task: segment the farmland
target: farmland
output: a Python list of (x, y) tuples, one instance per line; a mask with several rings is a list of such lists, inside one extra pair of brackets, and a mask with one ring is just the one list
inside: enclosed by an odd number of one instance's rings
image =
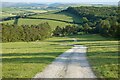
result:
[[(37, 73), (42, 72), (45, 68), (47, 66), (52, 63), (57, 56), (58, 56), (67, 50), (72, 48), (74, 44), (80, 45), (84, 45), (88, 47), (87, 56), (87, 58), (92, 69), (95, 74), (98, 78), (118, 78), (118, 46), (118, 40), (117, 40), (119, 29), (120, 29), (116, 12), (115, 12), (117, 8), (115, 7), (108, 7), (110, 8), (104, 7), (69, 7), (68, 9), (61, 11), (55, 9), (56, 10), (38, 9), (29, 9), (25, 8), (19, 9), (21, 8), (10, 7), (12, 8), (3, 8), (2, 13), (5, 13), (0, 18), (4, 18), (19, 15), (20, 17), (3, 21), (4, 24), (6, 24), (4, 28), (2, 27), (4, 31), (6, 39), (5, 37), (6, 42), (0, 43), (1, 46), (2, 44), (2, 51), (3, 72), (2, 77), (5, 78), (30, 78), (34, 77)], [(24, 14), (28, 14), (30, 13), (36, 13), (33, 15), (28, 15), (24, 17), (22, 17)], [(44, 37), (44, 39), (41, 38), (41, 36), (36, 36), (37, 34), (38, 33)], [(13, 37), (13, 40), (16, 36), (16, 38), (15, 42), (9, 39)], [(47, 31), (48, 31), (52, 32), (46, 37)], [(35, 40), (33, 42), (29, 40), (33, 40), (32, 39), (34, 35)], [(45, 24), (49, 25), (49, 31), (47, 26), (47, 29)], [(47, 7), (53, 9), (55, 8), (53, 7)], [(75, 43), (74, 39), (78, 40)], [(46, 24), (44, 23), (47, 22)], [(42, 24), (40, 25), (37, 24)], [(70, 25), (75, 25), (73, 26)], [(27, 39), (25, 40), (22, 39)], [(28, 41), (26, 40), (29, 39)], [(52, 27), (52, 31), (51, 30)]]
[[(73, 46), (65, 46), (59, 44), (76, 44), (85, 45), (90, 48), (88, 48), (88, 54), (87, 52), (88, 59), (92, 67), (92, 68), (98, 77), (102, 77), (109, 78), (109, 77), (113, 78), (117, 78), (118, 76), (117, 71), (118, 73), (118, 48), (117, 50), (118, 45), (118, 41), (112, 39), (106, 38), (104, 38), (98, 35), (83, 35), (79, 36), (75, 35), (77, 36), (61, 37), (56, 37), (50, 38), (44, 41), (32, 42), (22, 42), (6, 43), (2, 43), (3, 47), (3, 77), (8, 78), (8, 77), (15, 78), (19, 77), (20, 78), (24, 78), (24, 77), (28, 78), (32, 77), (37, 73), (41, 71), (49, 64), (59, 55), (63, 53), (65, 51), (71, 48)], [(78, 42), (75, 42), (71, 39), (75, 38), (78, 39)], [(41, 64), (38, 64), (39, 63)]]
[(57, 19), (70, 22), (74, 22), (73, 21), (72, 17), (64, 15), (65, 14), (54, 14), (56, 13), (51, 14), (45, 13), (47, 14), (41, 14), (32, 16), (30, 17), (40, 18), (44, 18), (53, 19)]
[(16, 16), (8, 13), (3, 12), (1, 13), (0, 14), (0, 18), (4, 18), (12, 16)]
[[(34, 16), (30, 16), (30, 18), (37, 18), (35, 19), (23, 18), (18, 19), (18, 25), (34, 25), (46, 22), (48, 22), (50, 26), (54, 29), (56, 26), (65, 27), (67, 25), (73, 25), (72, 21), (73, 23), (73, 19), (74, 21), (75, 20), (79, 19), (75, 17), (74, 19), (73, 18), (73, 16), (71, 16), (64, 14), (56, 14), (52, 12), (48, 12), (50, 13), (39, 14)], [(14, 20), (8, 20), (10, 21), (5, 21), (2, 23), (6, 23), (13, 24), (14, 22)], [(38, 18), (44, 18), (42, 19), (37, 19)]]
[[(39, 42), (23, 42), (7, 43), (3, 43), (3, 77), (8, 78), (18, 78), (16, 77), (23, 78), (30, 78), (34, 76), (37, 72), (41, 71), (49, 64), (59, 55), (68, 49), (72, 47), (70, 46), (61, 46), (59, 42), (54, 42), (54, 40), (59, 41), (66, 40), (68, 39), (69, 41), (69, 38), (51, 38), (45, 41)], [(60, 52), (59, 50), (60, 48)]]
[(35, 10), (29, 9), (31, 10), (27, 9), (22, 9), (11, 7), (13, 8), (2, 8), (1, 10), (2, 12), (0, 14), (0, 19), (14, 16), (26, 14), (35, 13), (45, 13), (49, 11), (45, 10)]
[(15, 14), (20, 13), (18, 14), (23, 13), (29, 12), (40, 13), (48, 12), (45, 10), (38, 10), (26, 9), (22, 9), (13, 7), (11, 8), (2, 8), (2, 12), (8, 13), (11, 14)]
[(2, 8), (2, 11), (0, 19), (1, 18), (5, 18), (13, 16), (16, 16), (16, 14), (24, 13), (25, 11), (15, 8)]
[[(66, 25), (73, 25), (68, 23), (56, 21), (51, 20), (47, 20), (33, 19), (22, 19), (22, 18), (18, 20), (18, 25), (34, 25), (46, 22), (50, 23), (49, 24), (53, 29), (57, 26), (64, 27)], [(3, 22), (6, 23), (13, 24), (14, 22), (14, 20), (11, 20)]]

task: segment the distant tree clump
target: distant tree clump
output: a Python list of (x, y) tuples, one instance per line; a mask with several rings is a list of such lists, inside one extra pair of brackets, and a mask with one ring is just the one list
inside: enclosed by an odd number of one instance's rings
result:
[(38, 25), (34, 25), (28, 26), (30, 25), (24, 25), (18, 26), (16, 25), (2, 24), (2, 41), (4, 42), (8, 42), (23, 41), (28, 41), (26, 42), (31, 41), (41, 40), (51, 37), (52, 31), (52, 30), (48, 23), (46, 22), (47, 23), (42, 23)]
[(78, 34), (78, 33), (83, 31), (83, 29), (84, 31), (83, 26), (70, 25), (66, 25), (66, 26), (62, 28), (62, 27), (57, 26), (53, 32), (53, 36), (63, 36), (74, 35)]

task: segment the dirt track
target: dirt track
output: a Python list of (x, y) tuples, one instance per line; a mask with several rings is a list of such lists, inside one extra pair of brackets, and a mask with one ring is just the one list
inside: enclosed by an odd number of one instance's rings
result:
[(93, 73), (91, 69), (89, 64), (88, 63), (86, 56), (86, 52), (87, 48), (83, 46), (77, 46), (79, 45), (75, 46), (71, 49), (70, 49), (62, 54), (58, 57), (57, 57), (55, 61), (51, 62), (53, 63), (51, 64), (47, 67), (46, 68), (43, 72), (37, 74), (34, 78), (96, 78), (96, 77)]

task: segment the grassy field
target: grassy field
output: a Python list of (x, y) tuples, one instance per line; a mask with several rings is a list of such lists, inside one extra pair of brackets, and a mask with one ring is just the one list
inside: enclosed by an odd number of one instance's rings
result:
[(27, 13), (25, 14), (30, 13), (45, 13), (49, 11), (45, 10), (32, 10), (30, 9), (31, 10), (27, 9), (13, 8), (3, 8), (1, 9), (0, 7), (1, 12), (0, 15), (0, 19), (3, 18), (5, 18), (15, 16), (18, 14), (22, 14)]
[[(24, 13), (24, 12), (27, 12), (25, 10), (21, 10), (17, 8), (2, 8), (2, 13), (0, 14), (1, 15), (0, 18), (6, 18), (6, 17), (17, 16), (15, 15), (16, 13)], [(14, 13), (15, 13), (15, 14)]]
[(36, 13), (45, 13), (49, 11), (45, 10), (26, 10), (28, 11)]
[(6, 23), (10, 24), (13, 24), (14, 22), (14, 20), (7, 20), (9, 21), (5, 21), (1, 23), (8, 24)]
[(2, 12), (0, 14), (0, 19), (9, 17), (14, 16), (16, 16), (8, 13)]
[(77, 18), (79, 17), (72, 14), (64, 12), (61, 12), (57, 11), (59, 12), (48, 13), (40, 14), (32, 16), (29, 16), (35, 18), (40, 18), (51, 19), (65, 21), (70, 22), (83, 23), (84, 20), (81, 18)]
[[(80, 36), (75, 35), (77, 36), (61, 37), (56, 37), (50, 38), (44, 41), (32, 42), (22, 42), (6, 43), (2, 43), (3, 47), (2, 49), (3, 51), (3, 78), (30, 78), (34, 76), (37, 73), (41, 71), (49, 64), (59, 55), (65, 51), (71, 48), (73, 46), (63, 46), (59, 44), (66, 44), (64, 43), (71, 44), (75, 44), (86, 45), (88, 48), (88, 54), (87, 52), (88, 59), (93, 70), (96, 74), (98, 77), (113, 78), (118, 78), (118, 41), (113, 39), (108, 38), (104, 38), (98, 35), (78, 35)], [(74, 38), (78, 39), (78, 42), (74, 42), (73, 39)]]
[[(29, 17), (38, 18), (44, 18), (42, 19), (22, 19), (22, 18), (18, 20), (18, 25), (34, 25), (46, 22), (48, 22), (50, 26), (54, 29), (56, 26), (65, 27), (67, 25), (72, 25), (74, 24), (70, 22), (77, 21), (79, 21), (77, 17), (71, 15), (66, 13), (64, 14), (65, 13), (59, 14), (55, 14), (55, 12), (47, 12), (49, 13), (40, 14), (32, 16)], [(2, 23), (6, 23), (13, 24), (14, 22), (14, 20), (8, 20), (10, 21), (5, 21)]]
[[(69, 23), (57, 21), (50, 20), (36, 19), (22, 19), (22, 18), (18, 20), (18, 25), (36, 25), (41, 23), (48, 22), (52, 29), (53, 29), (57, 26), (64, 27), (67, 25), (74, 25)], [(8, 20), (10, 21), (6, 21), (2, 22), (4, 23), (7, 24), (5, 23), (13, 24), (14, 22), (14, 20)]]
[(82, 36), (75, 36), (78, 40), (78, 42), (74, 44), (79, 44), (86, 45), (88, 47), (88, 51), (87, 56), (91, 66), (97, 77), (104, 78), (118, 78), (118, 69), (119, 71), (118, 67), (119, 63), (118, 65), (118, 41), (113, 39), (108, 38), (104, 38), (100, 36), (96, 35), (86, 35)]
[(59, 55), (68, 49), (72, 47), (70, 46), (64, 46), (58, 45), (61, 43), (57, 42), (54, 42), (55, 39), (57, 41), (69, 39), (67, 38), (50, 38), (45, 41), (37, 42), (19, 42), (9, 43), (5, 43), (1, 44), (3, 45), (3, 56), (2, 54), (3, 62), (3, 78), (30, 78), (34, 76), (35, 76), (35, 74), (41, 71), (49, 64)]
[(70, 16), (73, 21), (74, 22), (79, 23), (83, 23), (84, 20), (83, 19), (78, 17), (78, 16), (65, 12), (59, 12), (61, 13), (57, 13), (63, 15)]
[(73, 20), (71, 16), (67, 16), (64, 14), (59, 14), (51, 13), (53, 14), (47, 13), (45, 14), (41, 14), (32, 16), (30, 17), (40, 18), (44, 18), (53, 19), (66, 21), (71, 22), (73, 22)]

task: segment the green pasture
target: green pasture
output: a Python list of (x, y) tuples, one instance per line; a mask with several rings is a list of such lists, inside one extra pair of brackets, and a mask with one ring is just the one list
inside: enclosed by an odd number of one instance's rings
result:
[(8, 13), (3, 12), (1, 13), (0, 14), (0, 19), (9, 17), (14, 16), (16, 16)]
[(9, 21), (4, 21), (1, 23), (8, 24), (13, 24), (14, 22), (14, 20), (7, 20)]
[[(22, 19), (22, 18), (18, 20), (18, 25), (36, 25), (41, 23), (48, 22), (52, 29), (53, 29), (57, 26), (64, 27), (67, 25), (74, 25), (69, 23), (57, 21), (52, 20), (48, 20), (38, 19)], [(14, 23), (14, 20), (8, 20), (10, 21), (6, 21), (2, 22), (4, 23), (7, 24), (5, 23), (12, 24)]]
[(57, 12), (47, 13), (35, 15), (34, 16), (30, 16), (30, 17), (37, 18), (42, 18), (49, 19), (58, 20), (70, 22), (82, 23), (83, 21), (83, 19), (81, 18), (77, 18), (79, 17), (72, 14), (64, 12), (58, 12), (60, 11)]
[(28, 11), (36, 13), (45, 13), (49, 11), (46, 10), (25, 10)]
[[(43, 71), (47, 65), (51, 63), (54, 59), (65, 51), (71, 48), (73, 46), (69, 46), (61, 45), (62, 44), (75, 44), (84, 45), (88, 47), (87, 57), (93, 70), (97, 76), (97, 77), (112, 78), (118, 78), (118, 41), (110, 38), (105, 38), (98, 35), (75, 35), (77, 36), (59, 37), (55, 37), (47, 39), (43, 41), (29, 42), (16, 42), (2, 43), (2, 48), (3, 54), (2, 52), (3, 66), (3, 78), (30, 78), (34, 77), (37, 73)], [(79, 41), (78, 42), (74, 42), (73, 39), (74, 38), (75, 38)]]
[(65, 14), (58, 14), (52, 13), (54, 14), (45, 13), (47, 14), (42, 14), (31, 16), (29, 17), (40, 18), (45, 18), (50, 19), (61, 20), (70, 22), (74, 22), (73, 21), (72, 17), (64, 15)]
[(15, 11), (16, 12), (21, 10), (18, 8), (14, 8), (10, 7), (12, 8), (7, 7), (6, 8), (2, 8), (2, 12), (14, 12)]
[(17, 8), (2, 8), (2, 12), (5, 13), (9, 14), (18, 13), (25, 13), (27, 11)]
[(59, 55), (68, 49), (72, 47), (70, 46), (61, 46), (59, 42), (54, 42), (54, 40), (62, 41), (63, 40), (70, 39), (68, 38), (52, 38), (48, 39), (44, 41), (28, 42), (20, 42), (8, 43), (4, 43), (2, 44), (3, 50), (2, 48), (3, 52), (3, 56), (2, 54), (3, 62), (3, 78), (29, 78), (33, 77), (39, 72), (40, 72), (49, 64)]
[[(48, 22), (50, 26), (54, 29), (56, 26), (65, 27), (67, 25), (72, 25), (75, 23), (71, 23), (75, 21), (76, 22), (81, 22), (82, 21), (80, 18), (80, 21), (77, 17), (67, 13), (62, 13), (48, 12), (49, 13), (44, 13), (32, 16), (29, 17), (36, 18), (43, 18), (41, 19), (35, 19), (21, 18), (18, 20), (18, 25), (36, 25), (41, 23)], [(5, 21), (2, 23), (6, 23), (13, 24), (14, 22), (14, 20), (8, 20), (10, 21)]]
[(27, 9), (22, 9), (16, 8), (10, 7), (12, 8), (2, 8), (1, 11), (0, 18), (4, 18), (8, 17), (15, 16), (18, 14), (20, 14), (27, 13), (25, 14), (30, 13), (39, 13), (37, 14), (41, 13), (45, 13), (49, 11), (45, 10), (33, 10), (29, 9), (31, 10)]
[(119, 45), (118, 41), (110, 38), (106, 38), (98, 35), (84, 35), (82, 36), (71, 36), (72, 39), (72, 37), (74, 38), (76, 37), (78, 40), (79, 41), (74, 43), (77, 44), (82, 45), (86, 45), (88, 47), (88, 51), (87, 56), (89, 62), (92, 68), (92, 69), (95, 73), (98, 78), (118, 78), (118, 69), (119, 71), (118, 67), (119, 63), (118, 65), (118, 43)]

